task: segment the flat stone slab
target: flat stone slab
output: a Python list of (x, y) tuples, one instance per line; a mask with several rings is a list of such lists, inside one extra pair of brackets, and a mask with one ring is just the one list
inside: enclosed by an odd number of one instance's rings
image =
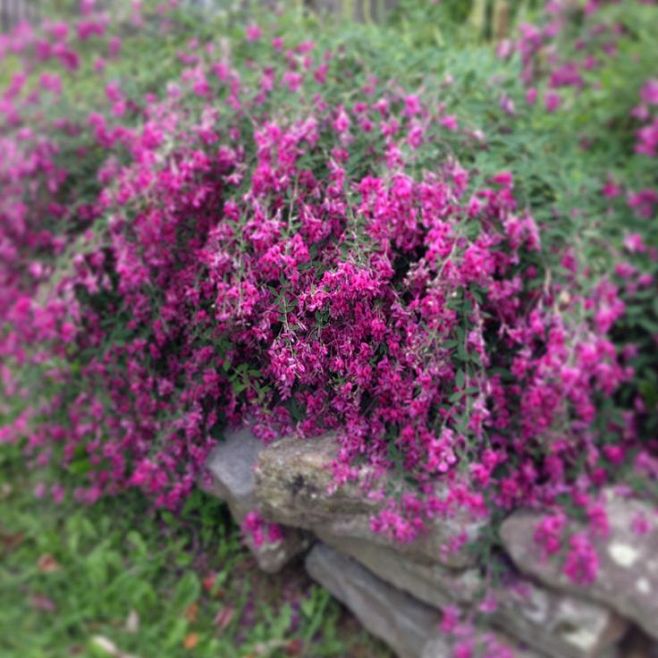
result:
[[(365, 628), (388, 644), (400, 658), (453, 658), (452, 637), (440, 633), (439, 627), (441, 613), (380, 579), (356, 561), (323, 544), (316, 544), (306, 557), (306, 567), (311, 577), (322, 585), (351, 610)], [(475, 630), (475, 639), (478, 644), (510, 647), (515, 658), (541, 658), (542, 654), (516, 646), (510, 638), (498, 633)]]
[[(207, 488), (209, 492), (227, 503), (236, 522), (241, 523), (250, 511), (257, 509), (258, 505), (255, 492), (254, 466), (258, 456), (266, 446), (247, 429), (227, 433), (225, 439), (214, 448), (210, 455), (206, 465), (211, 477), (211, 483)], [(260, 569), (268, 573), (276, 573), (291, 561), (306, 551), (310, 545), (310, 538), (304, 533), (294, 528), (283, 528), (281, 539), (273, 542), (266, 542), (256, 545), (252, 537), (246, 535), (245, 542), (257, 561)]]
[[(482, 632), (475, 639), (476, 647), (473, 654), (469, 654), (474, 658), (488, 658), (492, 656), (504, 656), (508, 658), (549, 658), (544, 655), (528, 649), (517, 647), (511, 639), (494, 632)], [(452, 646), (448, 648), (446, 653), (444, 639), (435, 637), (426, 644), (420, 658), (454, 658), (456, 654)], [(597, 658), (609, 658), (601, 656)]]
[(556, 658), (611, 658), (618, 655), (617, 644), (629, 628), (629, 623), (607, 607), (564, 593), (544, 587), (525, 577), (517, 577), (514, 581), (493, 589), (492, 593), (497, 603), (497, 609), (491, 613), (491, 623), (501, 628), (530, 645)]
[[(466, 549), (450, 552), (445, 551), (447, 544), (463, 532), (470, 541), (476, 539), (486, 522), (478, 519), (472, 519), (464, 512), (458, 512), (452, 517), (432, 520), (427, 531), (414, 542), (400, 543), (371, 530), (370, 520), (382, 507), (383, 503), (367, 497), (367, 489), (373, 474), (368, 466), (364, 466), (356, 481), (335, 487), (332, 466), (337, 457), (338, 446), (334, 436), (328, 436), (306, 440), (289, 437), (271, 444), (259, 453), (254, 471), (256, 482), (256, 496), (264, 518), (286, 525), (292, 525), (314, 531), (325, 530), (337, 536), (365, 539), (384, 546), (395, 546), (396, 550), (418, 561), (430, 564), (440, 562), (456, 569), (474, 565), (475, 556)], [(377, 482), (378, 487), (386, 486), (386, 490), (403, 490), (402, 485), (392, 478), (385, 483)]]
[[(521, 570), (534, 576), (549, 586), (603, 603), (615, 610), (622, 616), (635, 622), (654, 638), (658, 638), (658, 515), (651, 505), (635, 499), (624, 498), (610, 490), (606, 494), (606, 506), (610, 529), (609, 536), (596, 538), (593, 542), (599, 558), (598, 576), (591, 585), (581, 586), (571, 581), (563, 572), (563, 554), (546, 560), (533, 540), (534, 532), (541, 517), (539, 513), (519, 511), (511, 515), (502, 525), (501, 536), (506, 549)], [(574, 524), (571, 531), (583, 530)], [(644, 527), (638, 531), (639, 523)]]
[(485, 594), (495, 600), (496, 608), (490, 615), (490, 623), (518, 638), (530, 646), (559, 658), (600, 658), (618, 642), (628, 628), (628, 624), (608, 608), (540, 586), (528, 578), (516, 575), (503, 586), (489, 587), (478, 570), (473, 568), (457, 571), (438, 564), (430, 565), (415, 562), (391, 548), (377, 545), (362, 539), (336, 537), (327, 531), (319, 530), (316, 535), (326, 544), (358, 561), (376, 576), (431, 606), (441, 608), (455, 603), (467, 609), (477, 604)]
[[(306, 568), (310, 576), (324, 587), (351, 610), (367, 630), (390, 646), (400, 658), (418, 658), (429, 640), (437, 633), (440, 615), (437, 611), (383, 582), (355, 561), (322, 544), (316, 544), (306, 557)], [(449, 656), (449, 645), (445, 642), (445, 656)]]
[(355, 559), (374, 574), (397, 588), (407, 592), (428, 605), (439, 608), (457, 604), (465, 606), (473, 602), (483, 590), (485, 585), (479, 571), (473, 568), (461, 570), (453, 570), (438, 564), (427, 564), (414, 561), (407, 556), (388, 546), (383, 546), (362, 538), (336, 536), (326, 529), (317, 529), (317, 535), (320, 540), (329, 546)]

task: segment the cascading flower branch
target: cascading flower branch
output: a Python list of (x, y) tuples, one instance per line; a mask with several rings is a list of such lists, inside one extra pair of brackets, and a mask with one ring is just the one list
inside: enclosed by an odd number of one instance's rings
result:
[[(8, 442), (28, 436), (26, 453), (41, 464), (53, 458), (86, 482), (75, 491), (83, 502), (138, 486), (160, 506), (176, 509), (196, 484), (208, 452), (226, 426), (248, 421), (264, 442), (288, 433), (312, 436), (334, 429), (340, 443), (335, 482), (347, 481), (364, 460), (378, 473), (399, 472), (415, 482), (413, 490), (386, 505), (372, 526), (405, 542), (416, 537), (431, 517), (465, 507), (477, 516), (523, 504), (552, 505), (566, 493), (587, 510), (593, 503), (584, 493), (607, 482), (611, 455), (594, 427), (599, 401), (612, 396), (633, 373), (611, 340), (610, 330), (625, 310), (614, 286), (605, 280), (587, 294), (579, 288), (571, 254), (543, 241), (542, 227), (516, 198), (514, 170), (474, 171), (450, 153), (454, 140), (473, 151), (487, 146), (480, 130), (450, 113), (450, 108), (371, 76), (356, 89), (344, 76), (341, 53), (317, 53), (313, 43), (265, 42), (262, 30), (251, 25), (240, 47), (253, 61), (241, 72), (224, 50), (193, 42), (179, 55), (180, 75), (161, 94), (132, 99), (117, 80), (108, 80), (104, 101), (87, 116), (53, 119), (61, 92), (58, 74), (38, 77), (28, 64), (12, 80), (2, 99), (2, 180), (10, 183), (1, 203), (3, 264), (1, 268), (3, 386), (15, 395), (25, 395), (15, 368), (41, 367), (45, 393), (0, 434)], [(73, 30), (47, 25), (43, 32), (16, 31), (0, 49), (73, 69), (80, 42), (95, 39), (116, 58), (120, 47), (105, 27), (91, 30), (92, 12)], [(52, 127), (77, 140), (76, 156), (95, 172), (97, 189), (86, 203), (69, 205), (71, 180)], [(587, 539), (575, 536), (568, 568), (578, 580), (589, 580)], [(553, 522), (538, 534), (552, 553), (558, 530)], [(639, 448), (638, 437), (630, 427), (621, 440), (626, 449)], [(53, 104), (37, 132), (34, 107)]]

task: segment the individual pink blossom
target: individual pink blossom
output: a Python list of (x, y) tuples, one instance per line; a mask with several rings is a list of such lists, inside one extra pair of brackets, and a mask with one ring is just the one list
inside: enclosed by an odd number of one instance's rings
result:
[(564, 572), (566, 576), (576, 584), (584, 586), (588, 585), (595, 581), (599, 570), (599, 558), (587, 535), (583, 533), (576, 533), (569, 539), (569, 548), (564, 566)]
[(546, 111), (551, 113), (559, 109), (562, 103), (562, 99), (559, 93), (552, 91), (547, 91), (544, 97), (544, 102)]
[(566, 516), (559, 512), (552, 515), (545, 516), (536, 527), (534, 535), (534, 541), (541, 546), (545, 556), (550, 556), (560, 551), (563, 545), (563, 535), (566, 525)]
[(458, 130), (459, 126), (457, 117), (453, 115), (446, 115), (441, 118), (439, 122), (441, 125), (450, 131), (454, 132)]
[(262, 36), (263, 32), (261, 27), (254, 23), (250, 23), (246, 28), (245, 32), (247, 41), (252, 42), (252, 43), (260, 40)]
[(646, 81), (641, 90), (640, 94), (642, 102), (646, 103), (648, 105), (658, 105), (658, 78), (653, 78)]

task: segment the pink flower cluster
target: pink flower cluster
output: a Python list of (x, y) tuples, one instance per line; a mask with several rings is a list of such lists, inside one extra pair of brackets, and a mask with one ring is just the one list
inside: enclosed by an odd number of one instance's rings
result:
[[(10, 53), (25, 63), (1, 95), (0, 302), (0, 373), (4, 390), (31, 403), (0, 434), (2, 441), (26, 440), (26, 454), (38, 464), (54, 460), (77, 476), (77, 497), (86, 502), (136, 486), (161, 506), (176, 509), (197, 482), (208, 453), (226, 426), (248, 422), (265, 442), (281, 434), (315, 435), (335, 429), (340, 443), (335, 482), (350, 480), (358, 463), (367, 461), (375, 474), (396, 471), (415, 481), (417, 492), (388, 501), (372, 527), (406, 542), (418, 536), (429, 519), (465, 510), (476, 516), (529, 504), (553, 506), (566, 494), (575, 501), (610, 478), (609, 465), (637, 452), (641, 442), (633, 423), (602, 428), (596, 417), (601, 400), (612, 398), (634, 374), (612, 336), (626, 309), (618, 287), (607, 276), (585, 290), (576, 274), (581, 267), (568, 244), (544, 242), (547, 233), (517, 190), (515, 172), (503, 167), (481, 172), (453, 155), (435, 156), (455, 139), (472, 155), (488, 147), (481, 131), (421, 94), (364, 74), (365, 84), (342, 93), (344, 54), (318, 51), (312, 42), (292, 43), (277, 35), (268, 46), (263, 29), (250, 24), (240, 47), (250, 65), (241, 71), (219, 45), (192, 42), (179, 54), (180, 74), (160, 95), (131, 96), (121, 81), (105, 79), (103, 101), (86, 116), (67, 117), (59, 73), (41, 74), (34, 61), (74, 72), (84, 41), (117, 58), (121, 49), (104, 18), (89, 10), (74, 27), (47, 24), (40, 32), (24, 26), (0, 40), (0, 59)], [(585, 538), (571, 537), (566, 569), (579, 582), (592, 578), (593, 553)], [(560, 550), (563, 518), (546, 519), (536, 535), (548, 555)], [(536, 75), (534, 56), (544, 37), (525, 27), (521, 44), (528, 81)], [(581, 86), (580, 64), (566, 62), (552, 71), (549, 87)], [(244, 525), (258, 543), (275, 532), (251, 515)], [(17, 372), (40, 372), (41, 392), (25, 388)], [(76, 170), (84, 170), (86, 196), (81, 200)], [(654, 104), (653, 83), (647, 83), (642, 102)], [(265, 63), (249, 59), (255, 49), (268, 51)], [(619, 438), (614, 452), (606, 439), (613, 430)], [(629, 245), (640, 252), (644, 244), (629, 235)], [(547, 263), (561, 262), (558, 274)]]
[(462, 610), (455, 606), (448, 606), (443, 609), (439, 628), (442, 633), (450, 637), (453, 643), (452, 658), (513, 658), (517, 653), (515, 649), (509, 646), (494, 633), (478, 633), (475, 624), (471, 619), (465, 618)]
[(283, 534), (282, 529), (278, 524), (266, 522), (257, 511), (251, 511), (245, 517), (241, 525), (242, 533), (251, 540), (256, 547), (260, 547), (265, 543), (271, 544), (279, 542), (283, 539)]
[(656, 157), (658, 154), (658, 108), (658, 79), (651, 79), (646, 82), (641, 91), (641, 102), (632, 112), (633, 116), (640, 121), (643, 125), (637, 132), (637, 140), (635, 148), (635, 152), (651, 157)]

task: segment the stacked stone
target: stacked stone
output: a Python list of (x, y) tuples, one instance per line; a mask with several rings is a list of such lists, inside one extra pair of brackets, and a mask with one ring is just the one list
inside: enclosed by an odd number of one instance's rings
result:
[[(494, 641), (512, 648), (518, 658), (658, 658), (658, 517), (651, 505), (607, 492), (610, 533), (597, 544), (600, 566), (597, 581), (588, 587), (577, 586), (562, 574), (559, 561), (542, 559), (532, 538), (539, 516), (525, 511), (514, 512), (501, 526), (502, 542), (507, 554), (496, 557), (505, 566), (506, 576), (499, 584), (488, 584), (469, 550), (447, 552), (442, 549), (450, 539), (465, 532), (469, 539), (477, 539), (486, 529), (486, 522), (458, 515), (436, 521), (421, 539), (404, 545), (371, 531), (370, 518), (383, 504), (365, 493), (372, 472), (365, 466), (356, 481), (335, 487), (332, 472), (337, 446), (331, 435), (309, 440), (285, 438), (266, 447), (247, 430), (229, 436), (210, 454), (208, 490), (225, 500), (238, 523), (251, 511), (257, 511), (265, 520), (283, 525), (282, 539), (258, 545), (246, 538), (261, 569), (272, 573), (304, 554), (307, 572), (349, 608), (368, 630), (385, 641), (400, 658), (447, 658), (452, 655), (452, 638), (438, 629), (445, 606), (457, 606), (466, 612), (475, 610), (485, 593), (496, 602), (494, 610), (484, 616), (487, 628), (478, 623), (476, 640)], [(649, 519), (646, 532), (638, 534), (631, 530), (632, 519)], [(387, 483), (388, 491), (400, 486), (393, 479)]]

